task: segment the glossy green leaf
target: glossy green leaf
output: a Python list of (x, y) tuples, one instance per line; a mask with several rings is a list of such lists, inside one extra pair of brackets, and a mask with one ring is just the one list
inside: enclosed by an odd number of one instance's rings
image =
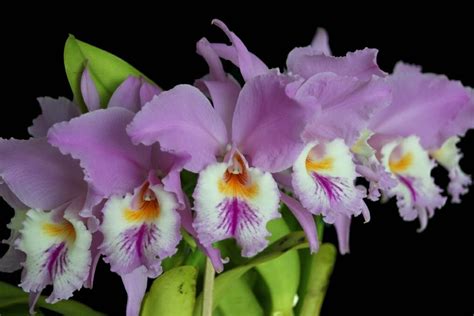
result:
[[(238, 279), (243, 276), (246, 272), (260, 264), (264, 263), (277, 258), (289, 251), (308, 247), (304, 232), (300, 231), (293, 232), (279, 239), (258, 255), (242, 265), (222, 273), (216, 277), (214, 287), (214, 297), (213, 302), (215, 308), (226, 294), (226, 292), (234, 283)], [(201, 315), (202, 307), (202, 292), (198, 297), (194, 313), (195, 316)]]
[(181, 266), (168, 271), (155, 280), (150, 290), (145, 297), (141, 314), (143, 316), (188, 316), (192, 315), (195, 302), (196, 289), (197, 269), (191, 266)]
[(311, 257), (307, 282), (302, 290), (299, 305), (297, 310), (299, 311), (298, 315), (305, 316), (315, 316), (319, 315), (324, 299), (328, 285), (334, 266), (337, 254), (335, 246), (329, 243), (325, 243), (320, 246), (319, 251), (315, 254), (311, 255)]
[[(19, 288), (4, 282), (0, 282), (0, 314), (7, 314), (8, 311), (21, 310), (28, 310), (28, 294), (24, 292)], [(105, 315), (96, 311), (95, 311), (89, 307), (76, 301), (70, 300), (61, 301), (54, 304), (49, 304), (45, 302), (45, 297), (41, 296), (38, 300), (37, 307), (39, 307), (53, 311), (63, 315), (78, 316), (90, 315), (94, 316)]]
[(221, 316), (239, 316), (246, 315), (259, 316), (263, 316), (264, 312), (253, 292), (251, 288), (248, 284), (244, 278), (239, 278), (233, 282), (232, 286), (226, 290), (226, 295), (222, 298), (217, 307), (220, 312)]
[[(298, 253), (295, 249), (286, 253), (278, 258), (256, 266), (256, 270), (260, 273), (267, 286), (270, 295), (271, 303), (271, 315), (277, 315), (286, 316), (293, 315), (293, 304), (295, 296), (297, 293), (300, 277), (300, 265)], [(267, 227), (272, 234), (269, 242), (273, 242), (289, 233), (290, 229), (283, 218), (270, 221)]]
[(86, 64), (97, 88), (100, 98), (102, 106), (106, 106), (112, 94), (118, 86), (121, 83), (130, 75), (146, 77), (132, 66), (118, 57), (103, 50), (81, 41), (70, 35), (66, 42), (64, 52), (64, 61), (67, 77), (73, 93), (75, 101), (84, 107), (84, 102), (81, 94), (80, 85), (82, 73)]

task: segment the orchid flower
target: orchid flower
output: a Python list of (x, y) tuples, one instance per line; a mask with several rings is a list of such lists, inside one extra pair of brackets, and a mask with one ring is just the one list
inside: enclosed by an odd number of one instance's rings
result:
[[(468, 129), (473, 127), (474, 117), (474, 106), (471, 93), (458, 82), (449, 80), (445, 77), (431, 74), (422, 74), (419, 68), (399, 63), (395, 68), (394, 73), (387, 79), (393, 90), (393, 101), (391, 105), (378, 113), (372, 118), (369, 128), (374, 134), (369, 140), (369, 144), (376, 150), (376, 155), (386, 168), (397, 180), (398, 184), (386, 193), (390, 196), (396, 195), (401, 215), (405, 220), (413, 220), (418, 217), (421, 224), (420, 231), (426, 228), (428, 217), (433, 216), (435, 209), (443, 206), (446, 199), (440, 195), (441, 189), (434, 184), (434, 180), (431, 176), (431, 171), (435, 164), (429, 157), (429, 153), (450, 171), (451, 182), (449, 190), (454, 202), (459, 201), (459, 196), (467, 191), (467, 186), (470, 182), (470, 178), (463, 173), (459, 166), (460, 155), (455, 146), (457, 136), (463, 135)], [(420, 122), (420, 118), (429, 123), (430, 127)]]
[[(96, 249), (95, 265), (101, 253), (105, 256), (104, 260), (110, 264), (112, 270), (121, 276), (128, 294), (127, 315), (137, 315), (146, 287), (148, 277), (155, 278), (162, 272), (161, 261), (175, 253), (177, 245), (181, 239), (180, 228), (181, 224), (192, 233), (190, 214), (188, 214), (185, 198), (181, 188), (179, 173), (186, 158), (186, 155), (172, 155), (161, 151), (159, 145), (149, 147), (132, 145), (125, 129), (134, 116), (134, 111), (138, 110), (161, 90), (137, 77), (130, 77), (119, 86), (110, 99), (107, 109), (99, 109), (97, 91), (86, 69), (82, 78), (82, 94), (90, 112), (70, 121), (55, 125), (49, 132), (48, 137), (50, 142), (65, 154), (69, 154), (80, 161), (86, 175), (86, 180), (94, 191), (107, 201), (97, 209), (101, 224), (99, 230), (103, 239)], [(211, 258), (218, 271), (223, 267), (218, 249), (201, 247)]]
[[(177, 245), (181, 239), (179, 210), (181, 206), (177, 195), (182, 195), (180, 184), (176, 179), (186, 157), (168, 154), (161, 151), (159, 145), (151, 147), (133, 145), (126, 133), (126, 127), (131, 121), (134, 115), (133, 111), (143, 105), (139, 97), (138, 80), (129, 79), (123, 83), (112, 97), (108, 109), (98, 109), (66, 122), (57, 124), (49, 130), (48, 137), (49, 142), (60, 149), (63, 154), (67, 154), (80, 161), (85, 173), (85, 179), (96, 192), (107, 200), (100, 212), (102, 216), (100, 228), (103, 238), (99, 250), (105, 256), (104, 260), (110, 264), (112, 270), (121, 276), (129, 296), (127, 307), (127, 315), (137, 315), (145, 291), (148, 277), (156, 277), (162, 272), (161, 261), (175, 253)], [(88, 87), (89, 94), (96, 94)]]
[[(302, 135), (306, 145), (293, 167), (292, 179), (288, 179), (288, 173), (275, 175), (280, 183), (296, 193), (305, 208), (316, 214), (324, 214), (325, 222), (336, 223), (341, 253), (348, 252), (348, 233), (350, 222), (350, 216), (363, 213), (367, 221), (370, 215), (362, 199), (366, 196), (362, 190), (353, 184), (357, 174), (355, 170), (359, 167), (352, 162), (353, 154), (348, 150), (363, 133), (369, 122), (370, 117), (378, 110), (388, 105), (391, 97), (389, 88), (382, 78), (386, 74), (378, 68), (376, 61), (377, 50), (367, 49), (348, 54), (344, 57), (331, 57), (326, 32), (320, 28), (311, 46), (303, 48), (296, 48), (289, 54), (287, 62), (288, 71), (285, 75), (289, 78), (286, 90), (286, 94), (311, 110), (311, 118)], [(259, 59), (249, 52), (237, 36), (228, 30), (221, 21), (214, 23), (222, 28), (232, 42), (232, 46), (217, 44), (210, 45), (219, 57), (232, 61), (235, 65), (240, 67), (243, 77), (248, 79), (263, 72), (267, 69)], [(382, 183), (391, 183), (388, 175), (384, 170), (375, 178)], [(315, 164), (305, 164), (314, 160), (308, 159), (309, 153), (313, 156), (315, 151), (320, 151)], [(326, 180), (328, 176), (342, 182), (340, 185)], [(334, 149), (332, 154), (324, 154), (326, 147)], [(308, 170), (308, 166), (317, 166), (318, 172)], [(337, 159), (337, 168), (332, 169), (333, 159)], [(323, 168), (319, 166), (323, 160)]]
[(349, 252), (349, 234), (351, 215), (358, 216), (361, 212), (367, 222), (371, 216), (363, 200), (366, 196), (365, 189), (355, 185), (355, 180), (358, 175), (356, 160), (351, 150), (368, 125), (370, 119), (375, 113), (389, 104), (391, 100), (391, 91), (384, 79), (385, 73), (379, 69), (376, 62), (377, 50), (367, 49), (350, 53), (343, 57), (332, 57), (330, 51), (327, 34), (323, 29), (319, 29), (311, 46), (292, 50), (287, 59), (288, 72), (300, 80), (290, 90), (294, 98), (314, 110), (313, 118), (306, 127), (302, 135), (307, 145), (293, 165), (292, 185), (295, 192), (304, 206), (314, 214), (322, 214), (325, 221), (334, 224), (337, 232), (341, 254)]
[[(35, 302), (42, 290), (49, 284), (53, 284), (53, 292), (47, 300), (51, 302), (69, 298), (73, 291), (83, 286), (91, 287), (96, 264), (99, 257), (98, 246), (102, 237), (96, 233), (98, 221), (95, 217), (98, 213), (102, 196), (84, 180), (84, 174), (77, 161), (68, 156), (64, 156), (47, 142), (45, 137), (52, 126), (57, 123), (67, 121), (80, 115), (79, 106), (66, 99), (39, 98), (42, 114), (34, 120), (29, 132), (34, 137), (27, 141), (11, 140), (2, 140), (1, 149), (2, 154), (0, 194), (16, 210), (10, 226), (12, 233), (7, 243), (11, 246), (0, 262), (1, 271), (13, 271), (20, 268), (20, 262), (24, 262), (24, 277), (21, 285), (31, 296), (30, 309), (33, 313)], [(108, 105), (114, 107), (121, 103), (132, 107), (147, 101), (158, 91), (155, 87), (138, 78), (129, 77), (114, 93)], [(86, 68), (82, 76), (82, 93), (90, 111), (96, 106), (89, 106), (99, 99), (91, 97), (98, 93), (90, 87), (91, 79)]]
[[(304, 48), (296, 48), (289, 54), (287, 62), (288, 72), (282, 75), (287, 78), (285, 90), (287, 95), (308, 109), (309, 120), (301, 135), (305, 145), (293, 163), (290, 179), (288, 172), (276, 174), (276, 179), (289, 190), (294, 192), (303, 205), (298, 209), (305, 209), (314, 214), (322, 214), (326, 222), (336, 225), (340, 242), (341, 253), (348, 252), (348, 233), (351, 215), (358, 215), (362, 213), (367, 222), (370, 215), (364, 202), (365, 190), (355, 186), (356, 169), (350, 149), (366, 128), (373, 113), (389, 104), (391, 99), (390, 89), (381, 77), (385, 76), (376, 63), (377, 50), (367, 49), (348, 54), (344, 57), (332, 57), (327, 42), (327, 35), (323, 30), (319, 30), (312, 46)], [(211, 44), (207, 45), (217, 57), (229, 60), (239, 67), (244, 78), (248, 80), (262, 73), (268, 72), (268, 68), (255, 56), (249, 52), (239, 38), (220, 21), (213, 22), (225, 31), (233, 46), (223, 46), (223, 44)]]
[(25, 291), (30, 293), (30, 312), (33, 312), (36, 300), (47, 285), (53, 284), (53, 291), (46, 301), (51, 302), (69, 298), (73, 292), (83, 286), (90, 287), (92, 271), (90, 247), (93, 239), (90, 232), (86, 229), (88, 225), (87, 219), (83, 217), (83, 213), (90, 213), (92, 208), (101, 199), (89, 189), (79, 164), (69, 157), (65, 157), (56, 149), (47, 143), (45, 137), (50, 127), (59, 122), (68, 120), (80, 114), (79, 108), (72, 102), (64, 98), (54, 99), (46, 97), (38, 99), (42, 112), (33, 122), (28, 131), (34, 138), (27, 140), (0, 140), (0, 194), (16, 212), (10, 223), (11, 234), (8, 240), (9, 249), (0, 261), (1, 271), (9, 272), (24, 268), (21, 286)]
[(198, 182), (193, 195), (195, 204), (196, 216), (193, 225), (197, 232), (199, 241), (206, 246), (218, 241), (234, 237), (242, 249), (242, 255), (248, 257), (255, 255), (266, 247), (268, 233), (265, 226), (272, 219), (280, 217), (278, 210), (280, 196), (277, 185), (271, 174), (289, 168), (301, 148), (299, 137), (305, 112), (303, 108), (285, 94), (285, 79), (274, 72), (251, 79), (246, 83), (240, 92), (233, 112), (231, 126), (226, 126), (222, 112), (216, 111), (221, 105), (214, 102), (214, 107), (200, 91), (190, 85), (180, 85), (156, 97), (139, 112), (127, 130), (134, 142), (149, 145), (159, 142), (165, 151), (190, 153), (191, 157), (184, 167), (193, 172), (199, 172)]
[[(15, 209), (15, 215), (10, 225), (12, 232), (10, 247), (17, 247), (17, 251), (10, 249), (1, 262), (10, 261), (10, 265), (2, 270), (13, 271), (23, 266), (22, 280), (20, 285), (31, 297), (31, 313), (34, 308), (34, 303), (46, 285), (53, 285), (53, 291), (47, 299), (50, 303), (69, 298), (74, 291), (82, 287), (89, 277), (91, 258), (90, 248), (92, 237), (86, 226), (86, 222), (80, 215), (82, 210), (94, 204), (95, 198), (91, 195), (78, 162), (69, 157), (63, 155), (55, 148), (48, 144), (45, 138), (34, 138), (27, 140), (0, 140), (0, 173), (2, 197)], [(15, 258), (22, 259), (19, 263)]]

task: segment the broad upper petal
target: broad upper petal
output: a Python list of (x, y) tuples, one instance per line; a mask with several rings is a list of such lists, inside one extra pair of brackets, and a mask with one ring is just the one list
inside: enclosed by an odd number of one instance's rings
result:
[(383, 78), (374, 77), (370, 80), (360, 80), (353, 77), (341, 76), (331, 73), (322, 73), (313, 76), (304, 82), (296, 92), (294, 98), (306, 106), (313, 109), (315, 113), (305, 128), (303, 135), (303, 139), (307, 141), (324, 140), (332, 140), (336, 138), (343, 138), (348, 146), (352, 146), (357, 140), (364, 129), (369, 125), (371, 117), (376, 113), (389, 105), (392, 99), (390, 87)]
[(131, 121), (134, 113), (122, 108), (116, 107), (107, 109), (94, 111), (83, 115), (70, 121), (55, 125), (50, 131), (48, 135), (49, 142), (60, 149), (65, 154), (69, 154), (80, 161), (85, 173), (86, 179), (97, 191), (105, 196), (130, 192), (144, 181), (148, 173), (151, 161), (151, 149), (141, 145), (133, 145), (126, 131), (126, 127)]
[[(439, 148), (448, 137), (455, 136), (458, 129), (452, 127), (458, 119), (463, 119), (459, 114), (469, 105), (470, 99), (469, 91), (463, 87), (460, 82), (448, 80), (445, 76), (430, 74), (423, 74), (415, 68), (402, 64), (398, 64), (395, 69), (394, 74), (388, 77), (388, 81), (392, 89), (393, 99), (391, 105), (378, 112), (371, 121), (369, 129), (379, 134), (390, 136), (398, 136), (407, 137), (411, 135), (417, 135), (425, 148), (430, 149)], [(471, 110), (471, 121), (474, 113)]]
[(70, 157), (63, 155), (60, 151), (49, 144), (44, 137), (36, 139), (22, 140), (9, 139), (11, 140), (0, 139), (0, 177), (20, 201), (31, 208), (36, 208), (46, 210), (50, 210), (66, 204), (77, 198), (85, 197), (87, 193), (87, 183), (83, 180), (84, 175), (79, 163)]
[(224, 123), (205, 96), (196, 88), (189, 85), (179, 85), (174, 88), (157, 96), (150, 102), (137, 114), (128, 128), (128, 132), (134, 142), (149, 145), (159, 142), (163, 150), (180, 153), (185, 152), (191, 154), (191, 159), (186, 163), (186, 168), (193, 172), (197, 172), (216, 160), (216, 156), (222, 155), (228, 141), (226, 127)]
[(285, 91), (286, 79), (278, 74), (270, 74), (257, 77), (247, 82), (242, 90), (237, 103), (233, 119), (232, 132), (232, 138), (233, 142), (243, 154), (247, 156), (251, 165), (272, 172), (279, 172), (291, 166), (302, 147), (300, 137), (305, 121), (306, 109), (288, 96)]

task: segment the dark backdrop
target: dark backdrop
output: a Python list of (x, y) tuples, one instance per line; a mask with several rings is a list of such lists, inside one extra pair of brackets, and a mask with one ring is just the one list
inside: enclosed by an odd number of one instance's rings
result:
[[(223, 34), (209, 23), (214, 16), (222, 19), (245, 43), (247, 47), (272, 67), (284, 67), (287, 52), (294, 47), (308, 45), (317, 27), (322, 26), (329, 31), (331, 49), (335, 55), (366, 47), (379, 48), (379, 64), (388, 73), (398, 60), (421, 65), (425, 71), (446, 74), (451, 78), (460, 80), (466, 85), (474, 86), (474, 56), (472, 28), (469, 20), (457, 14), (468, 9), (460, 8), (450, 23), (446, 22), (447, 13), (438, 16), (410, 13), (408, 9), (390, 18), (380, 13), (363, 16), (353, 13), (350, 19), (344, 18), (335, 11), (314, 10), (300, 6), (297, 12), (290, 12), (285, 9), (272, 13), (252, 13), (250, 6), (245, 15), (230, 14), (230, 9), (217, 13), (198, 13), (184, 4), (180, 11), (156, 10), (137, 6), (138, 10), (124, 11), (120, 14), (109, 12), (96, 13), (94, 7), (81, 6), (81, 17), (76, 19), (66, 14), (38, 14), (32, 19), (17, 13), (13, 22), (1, 21), (2, 96), (0, 120), (0, 137), (27, 138), (26, 129), (40, 110), (34, 98), (41, 96), (71, 96), (62, 65), (62, 48), (68, 33), (117, 55), (128, 61), (166, 89), (180, 83), (190, 83), (207, 72), (207, 66), (195, 52), (195, 42), (204, 36), (215, 41), (226, 40)], [(425, 232), (416, 234), (417, 222), (403, 222), (399, 216), (393, 200), (386, 205), (370, 204), (373, 219), (366, 225), (359, 218), (353, 222), (351, 238), (351, 255), (339, 256), (323, 310), (323, 315), (383, 315), (387, 314), (470, 315), (474, 312), (473, 263), (473, 217), (474, 195), (469, 193), (461, 205), (447, 205), (431, 219)], [(120, 315), (124, 309), (125, 295), (118, 277), (108, 271), (108, 267), (102, 263), (98, 267), (95, 290), (82, 290), (76, 295), (77, 299), (111, 315)], [(471, 149), (474, 145), (474, 133), (470, 132), (463, 140), (461, 146), (465, 154), (462, 165), (466, 172), (473, 174), (474, 153)], [(12, 213), (2, 201), (1, 208), (1, 238), (8, 236), (5, 226)], [(0, 274), (2, 280), (18, 284), (19, 274), (9, 275)], [(446, 172), (436, 171), (437, 182), (444, 185), (448, 182)], [(329, 228), (324, 239), (335, 242), (335, 233)]]

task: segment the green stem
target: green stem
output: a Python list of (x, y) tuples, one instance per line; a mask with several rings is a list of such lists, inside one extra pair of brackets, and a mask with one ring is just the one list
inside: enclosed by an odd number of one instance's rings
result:
[(319, 316), (320, 312), (326, 293), (328, 285), (334, 266), (335, 260), (337, 255), (337, 251), (333, 244), (326, 243), (321, 245), (319, 251), (315, 254), (311, 256), (310, 268), (307, 288), (305, 294), (302, 299), (300, 314), (302, 316)]
[(215, 272), (212, 263), (208, 257), (206, 260), (206, 268), (204, 278), (203, 299), (203, 303), (202, 316), (212, 316), (213, 306), (213, 294), (214, 286)]

